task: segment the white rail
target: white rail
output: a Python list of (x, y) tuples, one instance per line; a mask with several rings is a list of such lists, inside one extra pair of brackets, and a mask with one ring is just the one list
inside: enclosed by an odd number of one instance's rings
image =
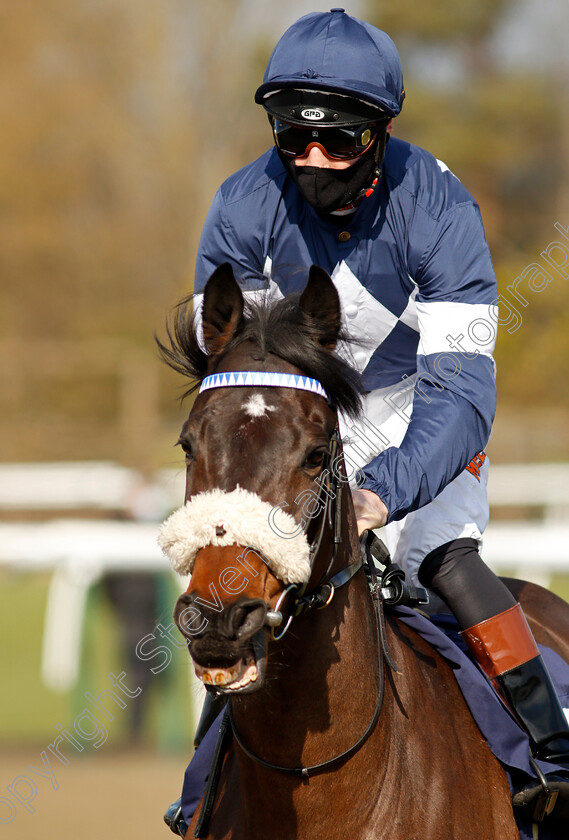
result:
[[(69, 688), (77, 678), (84, 601), (88, 587), (108, 571), (166, 571), (169, 567), (156, 542), (159, 519), (182, 502), (184, 491), (184, 470), (166, 470), (156, 475), (152, 483), (146, 482), (134, 471), (110, 463), (77, 463), (49, 465), (0, 465), (0, 505), (4, 518), (27, 511), (36, 517), (43, 511), (47, 521), (20, 522), (0, 521), (0, 565), (18, 572), (46, 569), (53, 570), (43, 642), (43, 676), (49, 686), (61, 689)], [(490, 504), (494, 511), (506, 508), (524, 509), (533, 517), (513, 522), (492, 520), (484, 535), (483, 555), (486, 562), (496, 571), (536, 582), (548, 587), (554, 573), (569, 573), (569, 464), (492, 466), (489, 487)], [(51, 518), (54, 511), (64, 515), (87, 509), (128, 516), (131, 521)]]

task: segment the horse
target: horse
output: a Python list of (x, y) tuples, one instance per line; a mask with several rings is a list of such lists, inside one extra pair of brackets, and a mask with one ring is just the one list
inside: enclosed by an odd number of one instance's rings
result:
[[(228, 263), (214, 271), (204, 290), (202, 336), (192, 317), (190, 299), (180, 306), (167, 344), (158, 342), (166, 362), (201, 388), (178, 440), (187, 460), (185, 503), (161, 540), (178, 572), (192, 574), (187, 591), (177, 600), (175, 619), (188, 644), (195, 670), (210, 692), (228, 697), (226, 724), (234, 733), (223, 759), (211, 817), (200, 835), (217, 840), (346, 840), (448, 840), (519, 840), (507, 777), (475, 723), (448, 664), (427, 642), (397, 617), (379, 609), (361, 562), (362, 552), (337, 429), (338, 411), (355, 417), (360, 401), (357, 376), (335, 351), (344, 340), (339, 296), (328, 274), (312, 265), (303, 293), (272, 302), (246, 303)], [(537, 637), (568, 658), (569, 623), (566, 604), (538, 587), (511, 582), (523, 603), (527, 591), (530, 621)], [(556, 612), (556, 630), (532, 619), (545, 611)], [(185, 836), (193, 837), (199, 811)]]

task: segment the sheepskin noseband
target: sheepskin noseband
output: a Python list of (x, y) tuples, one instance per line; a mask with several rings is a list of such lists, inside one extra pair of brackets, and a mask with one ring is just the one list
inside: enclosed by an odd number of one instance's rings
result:
[(253, 493), (238, 487), (230, 492), (214, 490), (197, 494), (171, 515), (160, 528), (158, 543), (175, 571), (182, 575), (191, 573), (197, 552), (207, 546), (227, 546), (235, 544), (259, 550), (274, 575), (285, 584), (307, 582), (310, 576), (309, 545), (306, 536), (292, 516), (277, 506), (272, 506)]

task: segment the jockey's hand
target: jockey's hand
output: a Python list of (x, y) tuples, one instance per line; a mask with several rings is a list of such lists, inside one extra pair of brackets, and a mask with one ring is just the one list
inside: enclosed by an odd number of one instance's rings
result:
[(366, 530), (372, 530), (380, 527), (386, 524), (388, 515), (388, 509), (379, 497), (372, 491), (365, 489), (352, 489), (352, 497), (356, 514), (358, 533), (359, 537)]

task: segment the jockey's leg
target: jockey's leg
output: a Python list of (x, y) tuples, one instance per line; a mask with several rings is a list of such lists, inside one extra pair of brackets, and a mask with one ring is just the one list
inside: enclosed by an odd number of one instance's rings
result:
[(192, 817), (197, 808), (205, 790), (207, 778), (210, 772), (222, 716), (227, 700), (226, 696), (213, 694), (208, 692), (205, 696), (202, 710), (194, 738), (195, 753), (185, 772), (181, 798), (171, 805), (165, 816), (165, 820), (173, 832), (184, 837)]
[(530, 737), (534, 757), (569, 769), (569, 726), (551, 679), (520, 606), (503, 583), (483, 562), (477, 550), (477, 542), (472, 539), (456, 539), (429, 553), (419, 568), (419, 579), (423, 585), (435, 591), (450, 607), (463, 631), (462, 635), (480, 666)]

